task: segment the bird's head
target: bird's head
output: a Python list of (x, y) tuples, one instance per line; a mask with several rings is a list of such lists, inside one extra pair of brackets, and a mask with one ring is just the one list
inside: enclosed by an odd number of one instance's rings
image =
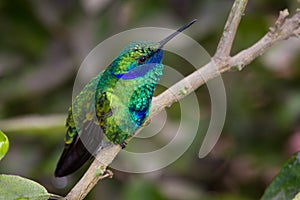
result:
[(143, 41), (134, 42), (125, 47), (121, 52), (119, 56), (115, 59), (111, 65), (114, 75), (118, 78), (128, 78), (129, 73), (137, 77), (144, 75), (148, 71), (155, 67), (156, 64), (161, 64), (163, 56), (163, 51), (159, 47), (158, 43)]
[(162, 63), (163, 55), (163, 51), (162, 49), (164, 45), (178, 34), (193, 24), (197, 20), (193, 20), (162, 40), (158, 42), (140, 41), (131, 43), (122, 50), (119, 56), (115, 58), (115, 59), (110, 66), (111, 72), (115, 77), (124, 79), (125, 80), (131, 79), (139, 77), (142, 77), (150, 71), (154, 69)]

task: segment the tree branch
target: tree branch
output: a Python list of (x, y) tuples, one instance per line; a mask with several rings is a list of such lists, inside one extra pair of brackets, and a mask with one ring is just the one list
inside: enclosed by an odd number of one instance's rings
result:
[(222, 36), (220, 40), (214, 57), (222, 59), (222, 58), (230, 55), (230, 53), (232, 46), (237, 30), (239, 24), (242, 17), (247, 4), (247, 0), (242, 0), (238, 1), (235, 1), (233, 5), (230, 13), (225, 25)]
[[(299, 8), (291, 18), (287, 18), (288, 14), (287, 10), (281, 11), (278, 19), (275, 24), (266, 35), (253, 45), (232, 57), (229, 56), (238, 25), (242, 16), (248, 0), (236, 0), (232, 8), (225, 26), (224, 31), (216, 52), (211, 61), (201, 68), (175, 84), (166, 91), (155, 98), (153, 98), (152, 106), (149, 118), (150, 119), (164, 108), (178, 101), (186, 96), (205, 83), (206, 81), (218, 76), (222, 73), (226, 72), (232, 69), (242, 70), (245, 66), (251, 62), (257, 57), (265, 52), (269, 48), (276, 43), (294, 36), (298, 36), (300, 28), (300, 12)], [(112, 145), (99, 152), (95, 160), (81, 179), (73, 188), (66, 197), (69, 200), (79, 200), (83, 199), (99, 180), (104, 178), (100, 175), (105, 173), (106, 167), (110, 164), (121, 149), (119, 145)], [(140, 132), (141, 128), (136, 132)]]

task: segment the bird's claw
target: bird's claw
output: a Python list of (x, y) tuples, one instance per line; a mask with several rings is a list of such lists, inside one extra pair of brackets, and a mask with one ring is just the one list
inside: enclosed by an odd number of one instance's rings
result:
[(123, 150), (126, 146), (128, 144), (124, 141), (120, 143), (119, 144)]

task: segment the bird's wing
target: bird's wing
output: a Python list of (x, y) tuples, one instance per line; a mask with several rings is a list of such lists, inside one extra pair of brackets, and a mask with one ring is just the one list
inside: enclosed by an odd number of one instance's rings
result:
[(95, 94), (97, 85), (101, 77), (101, 73), (91, 80), (83, 89), (73, 102), (73, 106), (69, 108), (69, 112), (68, 117), (66, 122), (67, 132), (65, 136), (65, 147), (63, 152), (60, 158), (55, 171), (55, 176), (60, 177), (65, 176), (74, 172), (78, 169), (87, 161), (88, 161), (101, 146), (101, 142), (103, 138), (103, 132), (101, 128), (98, 124), (98, 122), (95, 111)]

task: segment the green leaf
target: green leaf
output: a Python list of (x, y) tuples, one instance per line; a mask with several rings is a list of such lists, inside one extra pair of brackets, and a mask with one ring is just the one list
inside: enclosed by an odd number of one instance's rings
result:
[(4, 157), (8, 150), (9, 146), (9, 141), (6, 135), (0, 130), (0, 160)]
[(285, 164), (279, 173), (274, 179), (269, 186), (265, 191), (264, 195), (262, 196), (261, 200), (265, 200), (274, 199), (279, 200), (292, 199), (299, 193), (300, 189), (300, 152), (299, 152), (295, 154), (294, 154), (290, 160), (286, 163)]
[(45, 188), (39, 184), (33, 181), (19, 176), (11, 175), (2, 175), (4, 174), (0, 175), (0, 199), (11, 200), (47, 200), (50, 196)]

